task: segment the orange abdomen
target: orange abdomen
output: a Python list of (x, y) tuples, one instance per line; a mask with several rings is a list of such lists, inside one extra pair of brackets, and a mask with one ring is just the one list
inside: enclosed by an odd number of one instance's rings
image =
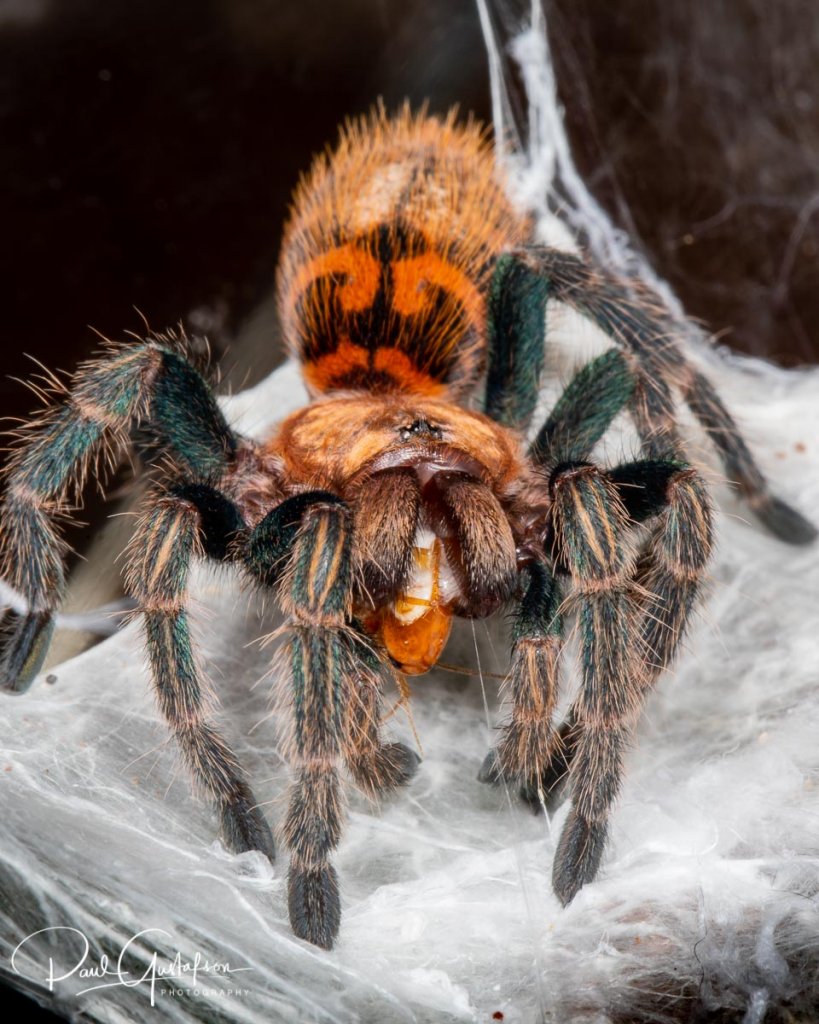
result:
[(305, 380), (313, 394), (342, 390), (401, 391), (432, 395), (448, 390), (455, 395), (469, 390), (482, 370), (486, 343), (486, 294), (495, 258), (501, 252), (527, 241), (529, 222), (514, 210), (497, 179), (494, 152), (485, 131), (473, 122), (456, 126), (453, 113), (443, 120), (421, 114), (413, 117), (407, 110), (391, 120), (381, 111), (344, 129), (339, 146), (331, 156), (319, 158), (297, 190), (283, 244), (278, 283), (279, 312), (289, 347), (302, 363)]

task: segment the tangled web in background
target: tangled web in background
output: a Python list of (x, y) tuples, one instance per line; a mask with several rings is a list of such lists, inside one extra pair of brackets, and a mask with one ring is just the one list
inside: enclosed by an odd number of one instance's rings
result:
[[(228, 963), (242, 972), (116, 987), (80, 992), (112, 979), (65, 978), (49, 993), (43, 979), (51, 956), (55, 975), (69, 972), (83, 953), (77, 934), (51, 932), (24, 946), (12, 981), (71, 1015), (94, 1021), (224, 1021), (409, 1022), (484, 1021), (501, 1012), (505, 1021), (689, 1021), (721, 1008), (725, 1021), (808, 1020), (819, 1001), (819, 752), (819, 637), (812, 616), (819, 603), (819, 555), (815, 549), (789, 549), (752, 526), (712, 469), (721, 514), (710, 598), (674, 671), (663, 679), (641, 723), (600, 878), (564, 910), (550, 892), (551, 861), (567, 808), (539, 818), (475, 779), (497, 721), (496, 674), (506, 670), (506, 638), (466, 622), (444, 660), (485, 673), (483, 678), (442, 672), (414, 683), (413, 716), (425, 762), (411, 786), (376, 812), (354, 793), (337, 862), (343, 886), (344, 917), (338, 946), (330, 955), (296, 941), (288, 928), (284, 876), (257, 854), (230, 855), (215, 838), (216, 821), (207, 803), (194, 797), (151, 698), (136, 626), (127, 629), (38, 681), (25, 698), (3, 703), (2, 755), (5, 826), (0, 843), (0, 931), (3, 973), (10, 975), (10, 953), (25, 936), (47, 926), (75, 927), (90, 941), (89, 964), (130, 944), (125, 964), (133, 980), (176, 956)], [(489, 40), (497, 123), (523, 140), (523, 156), (509, 160), (515, 191), (541, 212), (543, 237), (568, 245), (575, 234), (607, 265), (662, 287), (603, 216), (574, 171), (557, 107), (542, 22), (510, 42), (498, 26), (515, 23), (514, 10), (481, 7)], [(223, 704), (222, 721), (273, 821), (281, 821), (287, 777), (270, 714), (271, 650), (252, 642), (276, 626), (272, 615), (241, 594), (233, 578), (202, 570), (195, 578), (193, 614), (202, 658)], [(806, 511), (819, 507), (819, 372), (782, 372), (755, 361), (717, 358), (686, 323), (692, 352), (708, 369), (777, 487)], [(254, 436), (306, 400), (294, 368), (288, 365), (253, 390), (223, 402), (239, 430)], [(551, 338), (563, 358), (556, 379), (596, 349), (601, 339), (562, 309), (550, 315)], [(524, 123), (509, 97), (510, 51), (519, 63), (528, 98)], [(613, 460), (636, 449), (625, 425), (600, 454)], [(395, 737), (414, 745), (412, 726), (400, 711), (390, 722)], [(692, 453), (714, 466), (705, 439), (692, 432)], [(546, 408), (560, 387), (554, 382), (543, 396)]]

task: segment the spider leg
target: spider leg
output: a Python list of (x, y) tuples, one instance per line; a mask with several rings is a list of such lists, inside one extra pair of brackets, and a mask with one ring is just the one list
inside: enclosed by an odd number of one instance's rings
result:
[(351, 684), (350, 703), (347, 721), (345, 725), (342, 752), (347, 767), (359, 789), (372, 798), (404, 785), (414, 776), (421, 761), (417, 753), (400, 742), (383, 743), (380, 733), (382, 710), (381, 691), (385, 666), (363, 639), (351, 636), (355, 662), (354, 677)]
[(313, 492), (293, 497), (267, 515), (251, 536), (245, 559), (254, 576), (271, 585), (281, 581), (280, 601), (291, 622), (290, 652), (294, 721), (291, 756), (295, 777), (282, 833), (291, 853), (288, 887), (290, 921), (296, 935), (325, 949), (331, 948), (341, 922), (337, 874), (329, 859), (340, 838), (342, 819), (342, 795), (339, 771), (349, 697), (356, 672), (356, 641), (349, 625), (352, 611), (351, 534), (349, 510), (340, 499), (328, 493)]
[(295, 727), (294, 754), (296, 777), (284, 826), (284, 836), (291, 853), (288, 883), (290, 920), (296, 935), (329, 950), (341, 924), (337, 875), (328, 858), (337, 844), (341, 833), (342, 799), (339, 771), (344, 717), (355, 662), (348, 624), (351, 615), (350, 532), (347, 510), (339, 503), (311, 509), (304, 519), (294, 547), (288, 602), (293, 624), (291, 646)]
[(713, 442), (720, 452), (729, 480), (735, 481), (742, 495), (756, 515), (772, 533), (785, 542), (793, 544), (808, 544), (817, 537), (817, 528), (800, 513), (775, 495), (769, 493), (767, 483), (731, 417), (709, 380), (700, 372), (687, 366), (687, 374), (681, 385), (683, 395), (688, 405), (706, 429)]
[(611, 349), (587, 363), (577, 372), (564, 390), (529, 449), (529, 459), (549, 473), (562, 462), (577, 462), (587, 460), (598, 442), (609, 428), (616, 415), (630, 403), (635, 393), (636, 382), (626, 356), (618, 350)]
[(142, 519), (131, 543), (127, 587), (137, 600), (143, 615), (147, 650), (158, 704), (173, 732), (188, 767), (216, 803), (227, 843), (234, 851), (261, 850), (272, 862), (275, 854), (273, 837), (238, 761), (211, 720), (214, 698), (198, 670), (192, 645), (185, 599), (191, 558), (204, 553), (221, 560), (227, 559), (230, 541), (245, 525), (232, 503), (210, 487), (190, 484), (158, 499)]
[[(347, 715), (340, 733), (341, 752), (348, 768), (359, 787), (370, 796), (395, 788), (408, 782), (417, 769), (421, 759), (402, 743), (382, 743), (380, 736), (382, 674), (385, 666), (363, 638), (351, 629), (345, 637), (345, 646), (349, 644), (351, 661)], [(337, 506), (340, 500), (327, 491), (302, 492), (288, 499), (268, 513), (252, 532), (246, 544), (243, 559), (254, 580), (268, 587), (278, 586), (289, 563), (303, 518), (311, 508), (329, 504)], [(411, 504), (413, 495), (400, 487), (400, 478), (395, 474), (386, 474), (403, 499)], [(384, 502), (371, 508), (371, 517), (377, 521)], [(411, 526), (406, 545), (409, 549), (414, 530), (415, 517), (411, 517)], [(357, 543), (352, 544), (352, 566), (356, 565)], [(395, 546), (391, 537), (386, 535), (385, 542), (390, 549)], [(374, 496), (372, 488), (366, 490), (366, 497), (371, 500)], [(362, 520), (357, 515), (355, 525)], [(359, 539), (354, 529), (355, 542)]]
[[(700, 587), (712, 546), (711, 512), (705, 487), (695, 470), (680, 458), (652, 458), (618, 466), (607, 474), (614, 485), (632, 523), (648, 523), (652, 531), (639, 560), (632, 587), (641, 618), (640, 637), (649, 668), (646, 681), (649, 685), (670, 662), (683, 635)], [(586, 460), (616, 414), (625, 407), (632, 408), (641, 395), (624, 354), (611, 349), (582, 368), (570, 382), (530, 448), (530, 459), (552, 474), (564, 463)], [(556, 748), (555, 763), (548, 767), (539, 787), (547, 793), (570, 763), (577, 746), (571, 715), (564, 727), (566, 743)]]
[(672, 660), (686, 629), (702, 583), (713, 545), (712, 515), (707, 491), (697, 471), (684, 463), (666, 460), (651, 460), (622, 465), (609, 472), (632, 521), (650, 521), (651, 531), (647, 544), (639, 559), (634, 579), (634, 590), (640, 616), (640, 633), (649, 669), (645, 682), (650, 686)]
[(512, 707), (510, 721), (504, 726), (498, 746), (489, 752), (478, 775), (480, 781), (495, 783), (505, 780), (518, 782), (529, 801), (539, 801), (541, 782), (561, 755), (561, 739), (552, 722), (558, 688), (558, 660), (562, 644), (563, 628), (560, 610), (561, 595), (558, 584), (545, 562), (535, 560), (521, 568), (524, 590), (514, 618), (512, 663), (509, 678), (509, 685)]
[(632, 556), (622, 542), (629, 521), (615, 484), (606, 475), (589, 464), (564, 464), (552, 476), (554, 538), (558, 560), (572, 576), (576, 593), (582, 664), (580, 692), (572, 710), (577, 723), (575, 747), (570, 769), (573, 805), (558, 845), (553, 868), (553, 886), (563, 904), (570, 902), (579, 889), (596, 875), (606, 842), (608, 816), (619, 787), (624, 751), (644, 694), (642, 652), (635, 650), (635, 610), (631, 595)]
[(68, 511), (73, 490), (81, 491), (93, 459), (101, 454), (110, 460), (111, 443), (118, 444), (136, 424), (150, 424), (153, 445), (170, 456), (180, 471), (195, 479), (219, 478), (238, 445), (206, 384), (183, 356), (150, 341), (141, 345), (114, 347), (106, 356), (89, 362), (78, 370), (64, 405), (50, 408), (35, 425), (10, 464), (2, 517), (2, 574), (28, 600), (29, 610), (23, 617), (9, 613), (10, 627), (0, 660), (0, 688), (16, 694), (25, 690), (39, 671), (53, 630), (53, 616), (64, 589), (64, 545), (55, 522)]
[[(729, 479), (734, 480), (758, 518), (779, 538), (790, 543), (808, 543), (817, 537), (817, 529), (803, 516), (772, 493), (731, 416), (709, 381), (689, 364), (673, 340), (675, 325), (650, 292), (633, 281), (630, 288), (575, 255), (548, 248), (534, 246), (498, 260), (489, 301), (490, 349), (485, 409), (493, 418), (518, 428), (526, 425), (534, 408), (543, 362), (543, 305), (548, 297), (564, 302), (595, 323), (634, 359), (637, 390), (630, 407), (643, 441), (643, 451), (649, 458), (678, 457), (683, 453), (675, 421), (672, 386), (677, 387), (711, 438), (721, 458)], [(533, 281), (538, 275), (545, 281), (539, 290)]]
[[(510, 686), (513, 716), (505, 728), (497, 750), (490, 751), (479, 773), (479, 780), (495, 784), (503, 778), (516, 779), (520, 784), (519, 794), (536, 811), (555, 794), (567, 775), (576, 747), (577, 733), (573, 711), (558, 731), (551, 724), (557, 689), (557, 661), (562, 639), (562, 626), (559, 614), (560, 594), (557, 582), (543, 562), (536, 561), (522, 571), (526, 576), (524, 596), (516, 613)], [(613, 348), (582, 367), (569, 383), (529, 450), (529, 458), (547, 473), (586, 460), (619, 411), (630, 401), (636, 385), (625, 354)]]

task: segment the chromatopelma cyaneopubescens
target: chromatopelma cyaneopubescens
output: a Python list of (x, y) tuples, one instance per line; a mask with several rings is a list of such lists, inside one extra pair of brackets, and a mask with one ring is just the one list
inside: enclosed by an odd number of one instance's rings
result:
[[(381, 739), (382, 686), (391, 676), (426, 672), (438, 661), (454, 616), (481, 619), (505, 607), (513, 617), (508, 719), (481, 769), (482, 780), (515, 784), (525, 800), (538, 807), (567, 775), (573, 804), (554, 858), (553, 883), (564, 904), (598, 873), (626, 746), (647, 693), (674, 656), (699, 593), (712, 547), (711, 509), (702, 478), (686, 457), (676, 424), (675, 403), (680, 395), (709, 434), (731, 479), (762, 522), (782, 540), (803, 544), (817, 536), (812, 524), (771, 493), (731, 418), (706, 377), (689, 364), (675, 341), (673, 321), (644, 289), (622, 283), (577, 255), (531, 244), (531, 222), (514, 209), (499, 183), (491, 144), (481, 127), (405, 112), (391, 119), (381, 112), (347, 127), (335, 152), (320, 159), (299, 187), (284, 241), (278, 280), (281, 325), (313, 399), (259, 444), (238, 436), (225, 421), (209, 388), (178, 346), (160, 338), (111, 348), (78, 370), (65, 397), (26, 429), (9, 469), (2, 519), (3, 572), (28, 600), (28, 613), (9, 614), (0, 677), (7, 692), (23, 692), (42, 665), (64, 583), (63, 550), (57, 524), (100, 453), (110, 456), (137, 428), (156, 461), (158, 482), (129, 550), (128, 587), (141, 609), (157, 700), (191, 772), (215, 801), (229, 846), (274, 857), (274, 839), (241, 767), (215, 726), (191, 645), (184, 599), (192, 556), (236, 563), (255, 584), (272, 592), (288, 619), (293, 728), (289, 753), (294, 778), (281, 836), (290, 852), (289, 911), (295, 934), (329, 949), (340, 927), (340, 899), (331, 853), (340, 840), (342, 768), (365, 793), (382, 793), (409, 782), (420, 760), (407, 746)], [(548, 349), (544, 311), (552, 298), (588, 317), (617, 344), (576, 373), (531, 442), (526, 442)], [(565, 597), (570, 593), (577, 620), (581, 665), (577, 695), (563, 723), (554, 722)], [(639, 459), (610, 467), (591, 460), (596, 445), (621, 411), (631, 416), (641, 442)]]

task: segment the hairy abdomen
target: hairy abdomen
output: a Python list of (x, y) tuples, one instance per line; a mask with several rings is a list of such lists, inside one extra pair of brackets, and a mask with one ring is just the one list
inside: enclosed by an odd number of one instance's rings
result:
[(494, 260), (501, 251), (526, 242), (529, 224), (507, 200), (496, 174), (494, 153), (485, 131), (475, 123), (456, 126), (453, 113), (444, 120), (422, 115), (414, 116), (406, 111), (390, 120), (381, 112), (347, 126), (333, 155), (320, 158), (299, 186), (284, 240), (278, 283), (280, 316), (290, 349), (301, 360), (307, 385), (315, 394), (339, 390), (400, 391), (432, 395), (448, 389), (455, 395), (470, 389), (483, 367), (486, 338), (486, 294)]

